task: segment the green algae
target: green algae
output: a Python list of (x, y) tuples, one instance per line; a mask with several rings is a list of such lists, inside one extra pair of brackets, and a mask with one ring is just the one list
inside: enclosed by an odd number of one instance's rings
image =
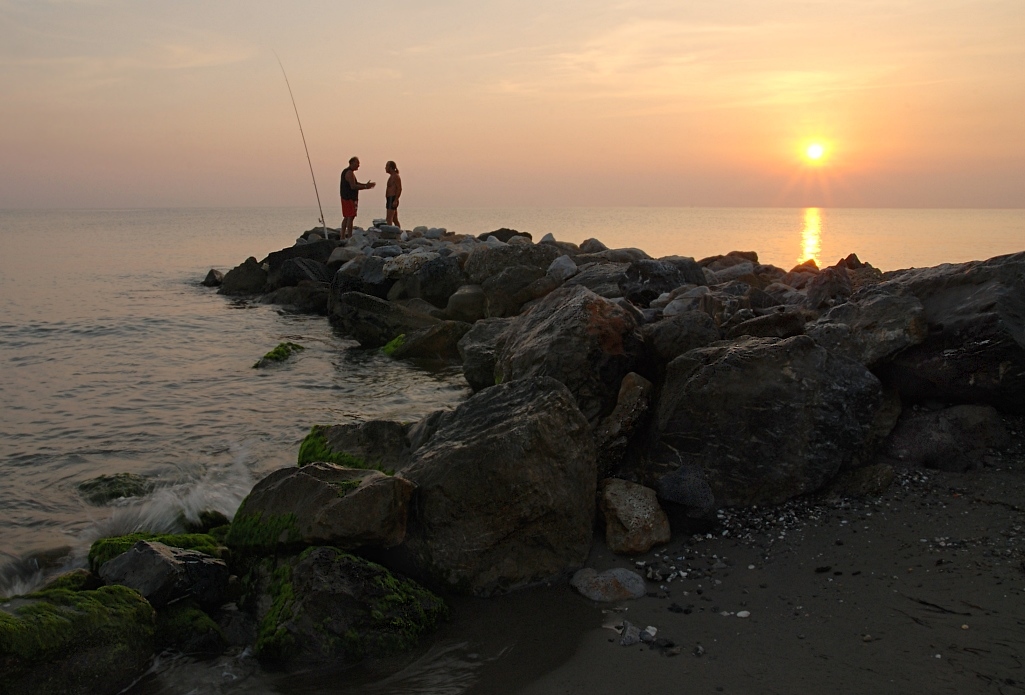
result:
[(226, 545), (245, 554), (258, 555), (274, 553), (281, 547), (287, 548), (296, 545), (301, 539), (295, 514), (265, 516), (261, 513), (250, 515), (244, 514), (244, 502), (232, 523), (225, 539)]
[[(384, 567), (331, 547), (323, 546), (308, 549), (274, 571), (269, 588), (271, 608), (261, 622), (255, 651), (261, 661), (282, 665), (299, 656), (302, 649), (296, 638), (306, 642), (310, 637), (302, 638), (302, 624), (316, 633), (322, 646), (338, 658), (351, 663), (370, 657), (384, 657), (404, 652), (416, 647), (424, 636), (448, 616), (448, 609), (443, 600), (414, 581), (395, 576)], [(349, 605), (343, 614), (333, 616), (309, 615), (305, 611), (315, 608), (304, 606), (304, 595), (297, 596), (293, 582), (295, 568), (313, 553), (322, 550), (333, 551), (332, 563), (341, 566), (338, 573), (346, 578), (346, 583), (359, 588), (348, 599), (338, 596), (337, 606)], [(337, 632), (338, 626), (344, 626), (344, 632)]]
[(97, 576), (85, 569), (78, 569), (62, 574), (49, 581), (40, 591), (42, 592), (61, 589), (72, 591), (80, 591), (93, 590), (98, 588), (102, 585), (102, 581)]
[(254, 646), (255, 652), (259, 658), (272, 662), (283, 663), (295, 656), (297, 649), (294, 637), (284, 624), (293, 617), (293, 606), (295, 602), (294, 589), (292, 583), (292, 566), (286, 563), (276, 569), (272, 576), (269, 592), (272, 601), (271, 608), (260, 624), (257, 639)]
[[(1, 690), (11, 686), (11, 692), (81, 692), (81, 684), (86, 681), (96, 686), (96, 690), (113, 692), (122, 688), (145, 666), (151, 656), (155, 622), (153, 608), (137, 591), (117, 585), (86, 591), (75, 591), (64, 588), (51, 589), (0, 602), (0, 671), (3, 681)], [(68, 657), (89, 652), (86, 660)]]
[(296, 352), (307, 349), (304, 346), (290, 342), (282, 342), (277, 346), (266, 354), (252, 366), (255, 368), (260, 368), (269, 364), (283, 362)]
[(360, 479), (351, 480), (332, 482), (330, 484), (336, 491), (339, 496), (344, 498), (352, 491), (359, 487), (364, 482)]
[(141, 476), (131, 473), (120, 473), (111, 475), (103, 475), (80, 483), (77, 487), (80, 493), (89, 504), (96, 506), (102, 506), (112, 501), (123, 498), (142, 497), (152, 492), (155, 487), (154, 483)]
[(396, 351), (404, 345), (406, 341), (406, 334), (400, 334), (381, 347), (381, 352), (387, 356), (392, 357)]
[(224, 547), (219, 541), (209, 534), (168, 534), (135, 533), (127, 535), (100, 539), (92, 544), (88, 555), (89, 567), (95, 573), (102, 564), (127, 551), (140, 540), (159, 542), (172, 547), (198, 551), (219, 558), (223, 557)]
[(352, 468), (367, 469), (371, 467), (362, 459), (346, 452), (338, 452), (332, 449), (324, 434), (327, 427), (320, 425), (314, 425), (301, 444), (299, 450), (297, 464), (300, 467), (312, 462), (328, 462)]
[(381, 467), (380, 463), (375, 464), (347, 452), (334, 450), (328, 441), (324, 433), (328, 426), (314, 425), (300, 446), (297, 461), (297, 466), (301, 467), (314, 462), (328, 462), (350, 468), (365, 470), (377, 470), (388, 475), (394, 475), (394, 470)]
[(185, 653), (204, 653), (209, 654), (222, 652), (226, 646), (227, 642), (219, 625), (192, 600), (174, 602), (157, 613), (155, 631), (156, 645), (158, 649), (172, 649)]

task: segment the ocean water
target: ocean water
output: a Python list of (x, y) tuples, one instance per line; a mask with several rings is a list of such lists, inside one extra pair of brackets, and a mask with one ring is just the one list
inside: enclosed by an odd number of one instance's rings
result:
[[(324, 318), (290, 314), (278, 308), (224, 297), (198, 284), (210, 268), (226, 269), (291, 244), (300, 231), (316, 226), (316, 213), (303, 209), (0, 211), (0, 534), (0, 597), (30, 591), (51, 573), (81, 565), (93, 538), (140, 529), (173, 531), (205, 509), (231, 514), (257, 479), (277, 468), (294, 464), (299, 443), (311, 426), (378, 418), (414, 420), (437, 408), (452, 407), (469, 394), (459, 367), (412, 365), (359, 349), (355, 342), (335, 332)], [(423, 224), (474, 234), (504, 226), (574, 242), (596, 237), (611, 247), (639, 247), (652, 254), (703, 257), (735, 250), (757, 250), (762, 261), (787, 268), (810, 257), (828, 265), (852, 252), (883, 270), (986, 258), (1025, 249), (1025, 210), (878, 210), (638, 208), (402, 210), (403, 226)], [(505, 630), (505, 643), (490, 634), (471, 643), (452, 633), (393, 674), (369, 673), (359, 679), (361, 692), (511, 692), (509, 644), (553, 627), (526, 617)], [(225, 660), (203, 665), (165, 658), (134, 693), (341, 692), (330, 678), (300, 683), (275, 681), (245, 660)], [(121, 472), (144, 474), (158, 484), (153, 495), (104, 507), (88, 506), (76, 490), (82, 480)], [(262, 370), (251, 368), (256, 359), (285, 339), (309, 348), (281, 366)], [(520, 680), (547, 662), (536, 654), (515, 669)], [(491, 609), (458, 604), (464, 615), (485, 615)], [(541, 650), (551, 662), (561, 651), (548, 646)], [(481, 680), (483, 671), (502, 672), (504, 677)]]

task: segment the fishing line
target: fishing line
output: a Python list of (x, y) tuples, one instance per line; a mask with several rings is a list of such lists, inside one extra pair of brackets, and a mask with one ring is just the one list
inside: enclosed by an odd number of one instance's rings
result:
[(320, 219), (325, 239), (327, 238), (327, 230), (324, 215), (312, 165), (300, 118), (288, 78), (280, 58), (276, 52), (272, 49), (284, 77), (294, 109), (307, 158), (318, 204), (318, 208), (320, 212)]

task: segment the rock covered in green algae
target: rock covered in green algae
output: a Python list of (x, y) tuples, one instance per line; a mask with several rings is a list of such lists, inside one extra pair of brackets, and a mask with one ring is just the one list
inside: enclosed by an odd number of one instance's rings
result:
[(228, 645), (220, 626), (193, 600), (182, 600), (167, 606), (157, 613), (155, 638), (157, 649), (171, 649), (185, 654), (196, 655), (214, 655), (222, 653)]
[(255, 652), (262, 662), (289, 670), (329, 662), (355, 663), (365, 658), (391, 655), (410, 650), (447, 615), (447, 608), (440, 598), (413, 581), (397, 577), (381, 566), (331, 547), (320, 546), (308, 549), (299, 555), (283, 561), (271, 572), (264, 568), (262, 578), (256, 581), (263, 593), (260, 627)]
[(111, 475), (103, 475), (83, 482), (78, 485), (78, 490), (89, 504), (96, 506), (102, 506), (117, 499), (144, 496), (152, 492), (155, 486), (153, 482), (140, 475), (129, 473), (119, 473)]
[(102, 564), (129, 550), (140, 540), (153, 541), (172, 547), (198, 551), (222, 559), (225, 548), (216, 538), (207, 534), (157, 534), (140, 532), (126, 535), (99, 539), (92, 544), (88, 556), (89, 568), (96, 573)]
[(154, 610), (137, 592), (122, 586), (107, 586), (91, 591), (74, 591), (67, 589), (54, 589), (0, 601), (0, 690), (7, 695), (67, 695), (116, 693), (131, 683), (146, 669), (153, 654)]
[(409, 463), (410, 447), (407, 435), (407, 427), (400, 423), (380, 420), (372, 420), (363, 423), (326, 426), (315, 424), (300, 446), (297, 463), (300, 467), (313, 462), (328, 462), (351, 468), (381, 471), (389, 476)]
[(304, 350), (305, 346), (290, 342), (283, 342), (267, 353), (253, 365), (253, 368), (262, 368), (272, 364), (283, 362), (296, 352)]

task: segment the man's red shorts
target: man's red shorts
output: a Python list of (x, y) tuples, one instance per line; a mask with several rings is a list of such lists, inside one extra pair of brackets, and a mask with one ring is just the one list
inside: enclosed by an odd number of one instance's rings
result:
[(350, 200), (342, 199), (341, 202), (343, 217), (349, 218), (353, 218), (357, 216), (357, 200)]

